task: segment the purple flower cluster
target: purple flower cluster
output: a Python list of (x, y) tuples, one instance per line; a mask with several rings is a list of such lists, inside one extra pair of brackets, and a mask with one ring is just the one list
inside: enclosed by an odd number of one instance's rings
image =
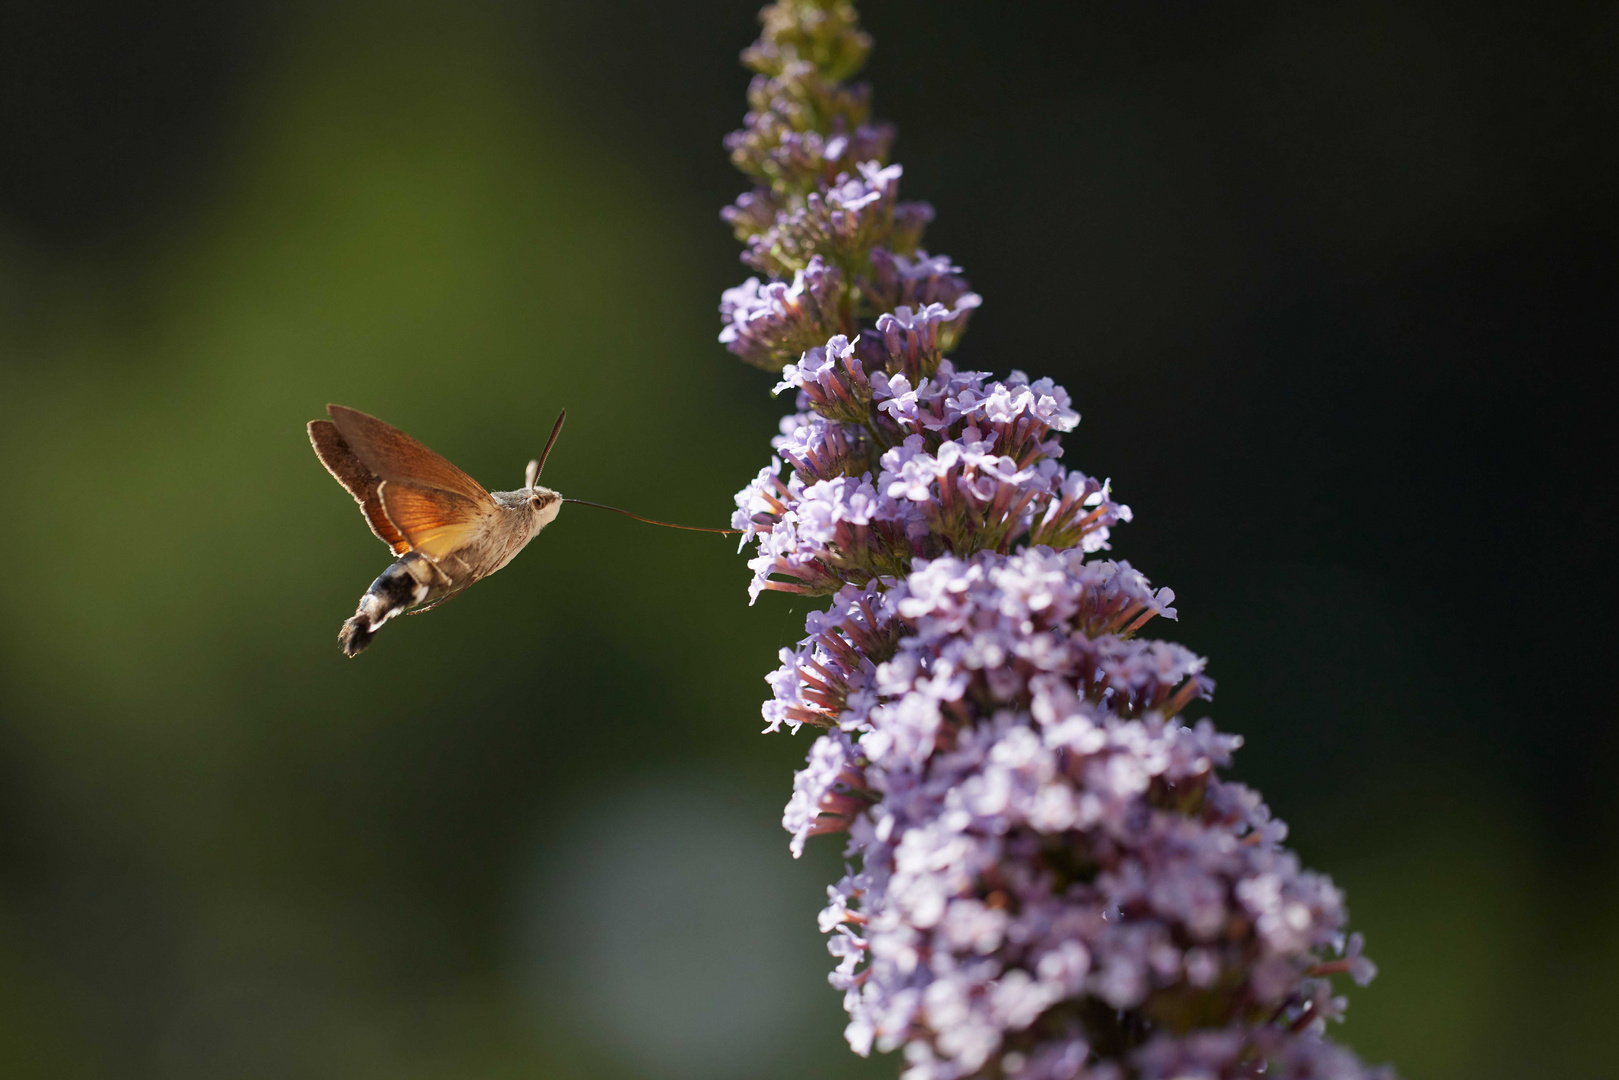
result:
[[(1374, 970), (1342, 933), (1342, 896), (1279, 845), (1285, 833), (1253, 791), (1215, 776), (1241, 741), (1202, 721), (1192, 728), (1173, 721), (1184, 704), (1211, 691), (1202, 658), (1180, 646), (1133, 633), (1155, 615), (1174, 616), (1169, 590), (1155, 590), (1125, 562), (1086, 560), (1084, 550), (1035, 547), (1010, 555), (989, 552), (917, 562), (905, 581), (846, 586), (773, 676), (768, 724), (823, 726), (783, 817), (797, 853), (810, 835), (843, 830), (862, 866), (831, 888), (821, 922), (840, 961), (832, 981), (846, 994), (850, 1043), (858, 1050), (904, 1048), (912, 1078), (973, 1076), (995, 1060), (1003, 1076), (1123, 1076), (1115, 1056), (1129, 1042), (1120, 1014), (1147, 1040), (1125, 1059), (1144, 1075), (1188, 1076), (1187, 1055), (1225, 1055), (1205, 1076), (1238, 1075), (1284, 1052), (1300, 1064), (1272, 1076), (1363, 1075), (1321, 1068), (1348, 1059), (1317, 1036), (1343, 1009), (1324, 976), (1337, 966), (1364, 983)], [(1173, 1033), (1212, 1020), (1221, 1026), (1188, 1043)], [(1182, 1071), (1154, 1073), (1158, 1057)]]
[[(905, 307), (879, 317), (876, 329), (853, 342), (839, 333), (784, 367), (778, 390), (796, 389), (801, 412), (786, 417), (773, 444), (779, 458), (738, 496), (734, 525), (759, 543), (750, 595), (770, 590), (817, 594), (833, 592), (846, 583), (900, 576), (914, 559), (989, 549), (1007, 553), (1018, 540), (1095, 551), (1106, 546), (1110, 526), (1130, 518), (1129, 508), (1110, 500), (1108, 485), (1058, 464), (1062, 449), (1053, 434), (1071, 429), (1079, 421), (1065, 392), (1046, 379), (1032, 383), (1019, 371), (998, 382), (981, 372), (960, 372), (938, 354), (939, 328), (958, 316), (937, 303), (915, 314)], [(785, 481), (778, 474), (782, 460), (792, 467)]]
[(902, 1050), (908, 1080), (996, 1077), (1034, 1080), (1276, 1077), (1361, 1079), (1373, 1074), (1322, 1033), (1345, 1009), (1330, 978), (1372, 979), (1358, 935), (1346, 936), (1342, 894), (1282, 846), (1286, 831), (1252, 790), (1218, 777), (1241, 739), (1177, 717), (1214, 688), (1200, 655), (1139, 633), (1155, 617), (1175, 618), (1172, 595), (1123, 562), (1096, 557), (1129, 513), (1104, 483), (1063, 465), (1060, 437), (1079, 422), (1067, 393), (1049, 380), (958, 369), (949, 357), (980, 301), (952, 261), (917, 249), (932, 209), (898, 200), (899, 167), (885, 162), (893, 131), (867, 122), (868, 91), (844, 85), (871, 45), (843, 0), (782, 0), (763, 11), (764, 35), (743, 57), (756, 71), (745, 128), (727, 140), (735, 161), (760, 184), (726, 212), (758, 277), (724, 294), (722, 342), (745, 361), (782, 372), (776, 392), (793, 391), (797, 411), (783, 420), (771, 465), (737, 496), (736, 526), (756, 545), (750, 596), (771, 590), (832, 597), (769, 679), (766, 730), (819, 728), (783, 817), (796, 856), (811, 836), (845, 832), (851, 865), (822, 914), (856, 1052)]

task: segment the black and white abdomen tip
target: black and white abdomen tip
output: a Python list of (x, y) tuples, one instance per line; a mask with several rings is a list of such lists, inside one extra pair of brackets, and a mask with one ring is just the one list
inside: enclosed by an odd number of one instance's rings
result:
[(360, 601), (356, 613), (342, 624), (339, 635), (340, 645), (346, 656), (353, 657), (365, 649), (382, 625), (389, 619), (424, 601), (429, 594), (429, 586), (413, 577), (404, 558), (388, 567), (371, 585)]

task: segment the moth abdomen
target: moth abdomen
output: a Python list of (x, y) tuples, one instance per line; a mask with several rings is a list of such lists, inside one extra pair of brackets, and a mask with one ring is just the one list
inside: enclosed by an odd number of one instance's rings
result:
[(361, 599), (354, 616), (344, 622), (338, 634), (343, 653), (353, 658), (365, 649), (382, 625), (389, 619), (427, 600), (434, 584), (444, 577), (430, 562), (412, 551), (392, 564), (378, 576)]
[(367, 647), (375, 634), (376, 628), (365, 615), (357, 614), (342, 624), (339, 635), (340, 647), (345, 655), (352, 658), (356, 656)]

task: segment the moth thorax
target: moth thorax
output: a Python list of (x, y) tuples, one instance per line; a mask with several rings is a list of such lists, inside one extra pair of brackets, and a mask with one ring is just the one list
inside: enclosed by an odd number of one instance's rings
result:
[(507, 513), (509, 519), (527, 521), (531, 534), (537, 533), (556, 518), (563, 500), (559, 493), (545, 487), (535, 486), (522, 488), (512, 492), (491, 492), (492, 499)]

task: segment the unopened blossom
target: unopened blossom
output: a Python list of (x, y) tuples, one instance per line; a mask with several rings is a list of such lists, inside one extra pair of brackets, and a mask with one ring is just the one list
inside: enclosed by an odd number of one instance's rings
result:
[(1114, 529), (1132, 519), (1110, 484), (1064, 463), (1062, 437), (1080, 422), (1068, 393), (1049, 379), (974, 370), (952, 356), (981, 300), (953, 260), (920, 247), (932, 208), (900, 199), (901, 167), (887, 160), (894, 129), (869, 120), (869, 89), (848, 83), (872, 45), (844, 0), (782, 0), (763, 10), (764, 35), (743, 56), (755, 72), (745, 124), (726, 144), (755, 186), (724, 212), (755, 275), (723, 296), (721, 341), (742, 360), (780, 373), (774, 390), (791, 401), (768, 466), (738, 494), (734, 524), (752, 546), (750, 598), (771, 590), (829, 599), (807, 615), (804, 639), (782, 652), (763, 711), (766, 731), (816, 732), (782, 819), (795, 857), (814, 836), (843, 834), (848, 865), (821, 914), (854, 1051), (898, 1051), (906, 1080), (1175, 1080), (1253, 1078), (1360, 1080), (1374, 1074), (1324, 1034), (1347, 1006), (1333, 979), (1365, 985), (1375, 973), (1359, 934), (1346, 934), (1343, 894), (1283, 846), (1287, 831), (1255, 791), (1220, 776), (1242, 741), (1184, 713), (1215, 689), (1202, 655), (1146, 632), (1176, 615), (1173, 593), (1108, 554)]

